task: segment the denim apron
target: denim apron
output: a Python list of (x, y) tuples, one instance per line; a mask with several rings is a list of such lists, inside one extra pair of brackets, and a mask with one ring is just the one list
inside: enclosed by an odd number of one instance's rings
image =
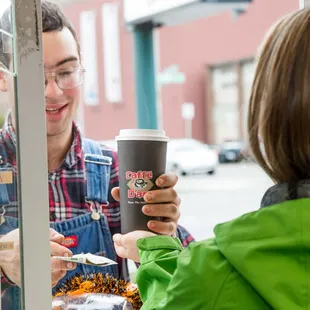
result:
[[(86, 172), (87, 192), (87, 196), (85, 200), (90, 206), (91, 211), (85, 214), (68, 220), (51, 223), (50, 226), (58, 232), (66, 237), (66, 240), (74, 241), (69, 247), (73, 254), (86, 253), (90, 253), (98, 255), (103, 255), (117, 262), (117, 257), (114, 248), (111, 235), (106, 216), (102, 213), (101, 206), (108, 204), (108, 192), (112, 159), (109, 151), (102, 151), (98, 143), (87, 139), (83, 139), (83, 147)], [(72, 271), (68, 271), (66, 275), (53, 290), (54, 292), (68, 279), (76, 275), (84, 275), (99, 272), (104, 274), (107, 273), (115, 277), (119, 277), (118, 269), (118, 265), (114, 265), (105, 267), (100, 267), (78, 264), (76, 269)], [(6, 290), (2, 299), (2, 310), (20, 310), (20, 289), (17, 287), (11, 287)], [(18, 228), (18, 219), (5, 216), (5, 222), (0, 227), (0, 235), (4, 235), (14, 229)], [(0, 185), (0, 206), (4, 206), (9, 204), (9, 191), (16, 190), (16, 185)], [(1, 168), (6, 171), (9, 168)]]

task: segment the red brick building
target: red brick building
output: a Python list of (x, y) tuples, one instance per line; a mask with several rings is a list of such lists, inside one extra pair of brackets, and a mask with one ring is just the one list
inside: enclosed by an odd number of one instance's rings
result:
[[(244, 138), (242, 127), (245, 117), (245, 111), (253, 70), (253, 59), (260, 43), (269, 27), (281, 16), (291, 11), (298, 9), (299, 0), (254, 0), (247, 11), (237, 18), (230, 12), (178, 26), (161, 28), (157, 32), (160, 65), (160, 72), (172, 65), (178, 65), (180, 71), (185, 74), (186, 80), (184, 84), (161, 86), (160, 99), (162, 107), (161, 121), (169, 137), (185, 137), (185, 123), (181, 115), (181, 107), (184, 102), (192, 102), (195, 106), (195, 116), (192, 126), (193, 137), (211, 143), (219, 143), (225, 139)], [(96, 31), (90, 39), (88, 48), (88, 40), (84, 40), (84, 48), (88, 52), (94, 49), (92, 44), (96, 44), (96, 51), (90, 59), (97, 59), (97, 64), (88, 63), (95, 71), (93, 76), (98, 76), (97, 94), (98, 98), (96, 104), (84, 104), (80, 117), (86, 135), (92, 138), (101, 140), (114, 138), (120, 128), (131, 128), (136, 126), (133, 43), (131, 32), (123, 27), (122, 0), (89, 0), (67, 6), (65, 10), (80, 35), (81, 12), (91, 11), (95, 14), (95, 25)], [(117, 17), (118, 31), (111, 32), (108, 25), (113, 25), (113, 21), (104, 21), (103, 4), (115, 4), (113, 13)], [(112, 94), (107, 96), (106, 92), (107, 86), (113, 84), (113, 77), (116, 73), (115, 79), (119, 79)], [(110, 39), (113, 50), (109, 51)], [(116, 64), (117, 70), (113, 69), (112, 63)], [(105, 79), (109, 74), (110, 84)], [(109, 66), (109, 59), (111, 59), (110, 69), (104, 68)], [(113, 102), (107, 97), (116, 98)], [(110, 32), (106, 32), (107, 27)]]

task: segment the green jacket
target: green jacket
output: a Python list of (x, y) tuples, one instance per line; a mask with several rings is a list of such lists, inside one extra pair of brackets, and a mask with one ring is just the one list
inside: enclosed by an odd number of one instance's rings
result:
[(142, 309), (146, 310), (157, 309), (177, 310), (224, 309), (252, 310), (279, 309), (295, 310), (310, 309), (310, 198), (285, 202), (244, 215), (232, 221), (215, 226), (215, 239), (195, 243), (183, 250), (178, 240), (169, 237), (159, 236), (138, 240), (138, 245), (141, 257), (141, 264), (137, 274), (137, 282), (144, 305)]

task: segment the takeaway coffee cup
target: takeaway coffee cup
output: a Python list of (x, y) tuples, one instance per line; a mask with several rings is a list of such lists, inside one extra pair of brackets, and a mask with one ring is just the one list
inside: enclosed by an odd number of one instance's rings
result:
[(118, 149), (120, 184), (120, 198), (121, 220), (121, 233), (127, 233), (134, 230), (148, 230), (147, 223), (151, 218), (143, 214), (142, 208), (145, 204), (144, 197), (145, 193), (151, 190), (157, 189), (155, 182), (158, 177), (165, 172), (167, 147), (168, 138), (163, 130), (125, 129), (120, 131), (119, 136), (116, 137)]

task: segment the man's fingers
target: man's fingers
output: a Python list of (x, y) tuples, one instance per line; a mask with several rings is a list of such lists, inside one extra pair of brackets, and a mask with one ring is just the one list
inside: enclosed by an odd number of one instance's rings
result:
[(50, 240), (57, 243), (61, 243), (64, 239), (65, 237), (61, 234), (60, 234), (56, 231), (54, 229), (50, 228), (49, 230), (50, 234)]
[(153, 221), (149, 221), (147, 225), (149, 229), (153, 231), (162, 235), (165, 235), (170, 236), (174, 235), (177, 229), (177, 225), (176, 223), (172, 221), (166, 222), (157, 221), (151, 220)]
[(63, 246), (55, 242), (52, 242), (51, 240), (50, 244), (51, 256), (66, 256), (70, 257), (72, 256), (72, 252), (70, 250)]
[(111, 193), (113, 197), (116, 201), (120, 201), (120, 198), (119, 187), (116, 187), (112, 189)]
[(157, 186), (161, 188), (165, 188), (172, 187), (176, 185), (178, 180), (178, 176), (174, 173), (172, 172), (168, 172), (164, 174), (157, 178), (156, 183)]
[(178, 206), (180, 201), (177, 192), (172, 188), (165, 188), (167, 189), (163, 189), (151, 191), (147, 192), (144, 196), (144, 200), (148, 203), (165, 203), (169, 202), (174, 204)]
[(158, 217), (169, 218), (170, 220), (177, 221), (180, 217), (180, 212), (178, 207), (174, 204), (153, 204), (149, 205), (145, 205), (142, 209), (142, 212), (146, 215), (152, 217)]
[(66, 270), (74, 270), (76, 267), (76, 263), (69, 262), (63, 261), (59, 259), (53, 258), (51, 258), (51, 268), (53, 272), (57, 271)]
[(56, 271), (52, 272), (52, 287), (55, 287), (60, 280), (66, 275), (66, 271), (64, 270), (58, 270), (60, 271)]
[[(63, 270), (72, 270), (76, 268), (76, 264), (75, 263), (63, 261), (52, 257), (51, 260), (51, 267), (52, 271)], [(72, 256), (72, 252), (68, 249), (63, 246), (59, 245), (59, 244), (54, 242), (50, 242), (51, 254), (51, 256), (65, 256), (70, 257)]]

